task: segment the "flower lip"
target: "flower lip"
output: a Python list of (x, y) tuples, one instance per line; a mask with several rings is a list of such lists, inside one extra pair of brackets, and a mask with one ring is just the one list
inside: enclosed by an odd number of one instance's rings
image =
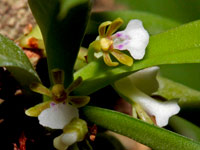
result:
[(40, 124), (46, 127), (48, 127), (54, 129), (63, 129), (64, 126), (70, 122), (73, 118), (79, 118), (78, 109), (66, 103), (57, 103), (59, 104), (52, 103), (54, 104), (50, 104), (50, 108), (48, 108), (42, 111), (38, 117), (39, 121)]

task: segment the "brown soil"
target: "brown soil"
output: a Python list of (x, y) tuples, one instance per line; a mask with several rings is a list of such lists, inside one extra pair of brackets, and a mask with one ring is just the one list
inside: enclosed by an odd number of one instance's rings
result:
[(27, 4), (27, 0), (0, 0), (0, 33), (5, 36), (6, 36), (11, 39), (15, 39), (19, 37), (24, 31), (25, 27), (29, 24), (35, 24), (35, 21), (29, 8)]

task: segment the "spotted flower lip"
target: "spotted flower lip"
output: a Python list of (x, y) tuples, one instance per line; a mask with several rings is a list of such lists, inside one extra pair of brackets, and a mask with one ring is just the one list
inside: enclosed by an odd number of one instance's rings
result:
[(149, 96), (150, 95), (158, 89), (158, 83), (156, 79), (156, 76), (159, 69), (158, 67), (150, 67), (152, 68), (147, 68), (145, 69), (132, 74), (124, 78), (119, 80), (114, 83), (114, 87), (122, 97), (123, 97), (132, 103), (136, 103), (140, 105), (147, 113), (148, 115), (153, 116), (155, 117), (156, 123), (156, 124), (160, 127), (166, 126), (170, 117), (176, 114), (180, 111), (180, 107), (178, 106), (177, 101), (172, 100), (163, 102), (156, 100)]

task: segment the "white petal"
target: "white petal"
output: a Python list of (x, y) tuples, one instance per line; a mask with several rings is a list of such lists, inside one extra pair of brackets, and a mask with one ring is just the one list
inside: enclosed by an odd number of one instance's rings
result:
[[(156, 77), (159, 70), (159, 67), (155, 66), (156, 67), (152, 67), (141, 70), (126, 77), (125, 78), (125, 79), (120, 79), (125, 81), (124, 82), (128, 82), (126, 83), (128, 84), (132, 84), (143, 92), (149, 95), (157, 91), (159, 86)], [(129, 80), (127, 81), (126, 80), (126, 78), (129, 78)]]
[(78, 117), (78, 109), (68, 104), (67, 104), (60, 103), (55, 105), (50, 107), (51, 108), (46, 109), (43, 111), (41, 113), (38, 117), (39, 121), (40, 124), (46, 127), (48, 127), (54, 129), (63, 129), (63, 127), (69, 123), (72, 119)]
[(125, 30), (123, 31), (118, 32), (114, 35), (112, 36), (114, 39), (114, 44), (113, 44), (115, 49), (124, 50), (128, 50), (134, 59), (142, 59), (144, 56), (146, 47), (147, 47), (149, 40), (149, 35), (147, 31), (144, 28), (141, 21), (136, 19), (134, 19), (129, 22)]
[[(173, 115), (177, 114), (180, 110), (180, 108), (177, 103), (178, 102), (173, 101), (161, 102), (156, 100), (145, 94), (136, 88), (133, 84), (128, 84), (130, 83), (130, 79), (128, 78), (125, 79), (127, 80), (120, 80), (114, 83), (115, 89), (123, 96), (127, 98), (131, 101), (138, 103), (148, 114), (155, 117), (157, 125), (161, 127), (167, 125), (168, 123), (169, 118)], [(125, 81), (127, 82), (124, 82)]]

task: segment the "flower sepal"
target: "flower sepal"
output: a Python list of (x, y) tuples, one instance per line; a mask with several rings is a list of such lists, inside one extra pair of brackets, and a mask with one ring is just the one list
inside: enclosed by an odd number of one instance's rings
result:
[(32, 107), (25, 111), (25, 113), (27, 116), (34, 117), (38, 117), (42, 111), (50, 107), (50, 105), (51, 101), (45, 101), (47, 102), (43, 102)]

